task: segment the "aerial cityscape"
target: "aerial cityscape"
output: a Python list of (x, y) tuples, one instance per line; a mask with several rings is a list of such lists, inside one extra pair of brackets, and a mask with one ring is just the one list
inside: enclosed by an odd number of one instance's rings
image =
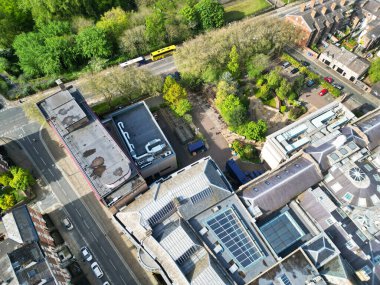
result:
[(0, 0), (0, 285), (164, 285), (168, 284), (217, 285), (380, 285), (380, 0), (67, 0)]

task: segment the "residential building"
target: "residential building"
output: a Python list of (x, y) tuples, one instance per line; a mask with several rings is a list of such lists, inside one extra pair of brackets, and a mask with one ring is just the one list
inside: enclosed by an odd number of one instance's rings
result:
[(291, 124), (268, 136), (267, 137), (261, 153), (261, 159), (267, 163), (271, 169), (275, 169), (282, 163), (286, 161), (304, 148), (309, 147), (317, 148), (324, 144), (325, 140), (330, 140), (338, 137), (341, 133), (341, 129), (356, 116), (342, 104), (337, 102), (333, 102), (313, 113), (303, 117)]
[(351, 52), (342, 47), (342, 48), (336, 46), (331, 43), (320, 55), (318, 59), (350, 81), (355, 82), (366, 73), (370, 66), (370, 63), (366, 60)]
[(7, 253), (11, 267), (7, 268), (12, 270), (17, 278), (19, 284), (49, 284), (62, 285), (66, 284), (70, 281), (71, 277), (69, 273), (66, 269), (60, 267), (60, 262), (55, 250), (56, 250), (53, 238), (49, 234), (44, 220), (41, 214), (35, 210), (24, 205), (14, 209), (3, 217), (3, 222), (9, 242), (12, 244), (16, 243), (19, 244)]
[(119, 144), (134, 162), (137, 168), (143, 177), (152, 181), (156, 180), (176, 170), (177, 166), (176, 154), (145, 103), (146, 102), (139, 102), (108, 115), (106, 121), (103, 122), (110, 133)]
[(138, 195), (147, 189), (146, 183), (134, 165), (123, 151), (110, 135), (86, 103), (79, 91), (73, 87), (67, 88), (61, 84), (62, 90), (37, 103), (38, 108), (54, 130), (62, 143), (66, 148), (79, 168), (98, 199), (107, 206), (117, 208), (122, 206), (131, 201)]
[(375, 20), (369, 23), (361, 33), (358, 38), (358, 43), (360, 47), (366, 51), (370, 50), (378, 46), (380, 42), (380, 18), (379, 20)]
[(303, 37), (300, 44), (304, 46), (311, 46), (327, 39), (331, 35), (341, 30), (344, 30), (351, 20), (354, 9), (352, 8), (354, 1), (339, 0), (325, 1), (321, 0), (317, 2), (313, 0), (307, 4), (305, 3), (300, 5), (300, 11), (286, 15), (286, 20), (302, 31)]
[(379, 2), (375, 0), (363, 0), (360, 5), (362, 13), (364, 17), (364, 21), (363, 26), (364, 27), (371, 22), (376, 20), (380, 18), (380, 2)]

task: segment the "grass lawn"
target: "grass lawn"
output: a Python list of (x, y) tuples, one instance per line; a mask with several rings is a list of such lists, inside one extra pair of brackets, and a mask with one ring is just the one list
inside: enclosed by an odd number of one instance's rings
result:
[(225, 13), (225, 21), (228, 22), (239, 20), (245, 17), (253, 14), (257, 12), (266, 8), (270, 7), (270, 5), (267, 1), (263, 0), (237, 0), (232, 2), (231, 2), (224, 5)]
[(271, 107), (276, 108), (276, 102), (275, 98), (272, 98), (267, 101), (263, 101), (263, 104), (266, 105), (270, 106)]

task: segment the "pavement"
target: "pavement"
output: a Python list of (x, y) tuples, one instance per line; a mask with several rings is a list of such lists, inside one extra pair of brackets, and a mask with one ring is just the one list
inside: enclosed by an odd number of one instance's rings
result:
[[(98, 202), (90, 191), (89, 187), (65, 151), (61, 148), (59, 143), (51, 133), (50, 127), (40, 131), (41, 126), (37, 123), (29, 121), (25, 116), (21, 107), (8, 106), (0, 111), (0, 136), (17, 142), (31, 162), (45, 186), (41, 194), (36, 196), (38, 200), (32, 206), (44, 213), (49, 213), (76, 257), (80, 261), (79, 247), (87, 245), (106, 275), (101, 279), (96, 279), (91, 271), (89, 264), (82, 263), (82, 268), (92, 284), (101, 284), (107, 280), (112, 284), (151, 284), (155, 283), (152, 277), (145, 272), (139, 265), (136, 258), (136, 253), (132, 245), (112, 222), (110, 213)], [(66, 231), (59, 221), (65, 216), (69, 216), (74, 226), (74, 230)]]

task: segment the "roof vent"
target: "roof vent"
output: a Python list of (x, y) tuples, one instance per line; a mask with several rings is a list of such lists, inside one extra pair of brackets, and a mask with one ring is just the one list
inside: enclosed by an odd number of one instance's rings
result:
[(204, 235), (208, 232), (208, 229), (205, 227), (203, 227), (199, 232), (199, 234), (203, 236)]
[(220, 209), (219, 206), (214, 206), (216, 207), (212, 208), (212, 212), (216, 212)]
[(223, 249), (221, 245), (219, 244), (217, 244), (214, 249), (214, 251), (216, 254), (222, 251)]
[(238, 270), (238, 266), (234, 263), (229, 269), (230, 273), (232, 273), (232, 274), (236, 272)]

